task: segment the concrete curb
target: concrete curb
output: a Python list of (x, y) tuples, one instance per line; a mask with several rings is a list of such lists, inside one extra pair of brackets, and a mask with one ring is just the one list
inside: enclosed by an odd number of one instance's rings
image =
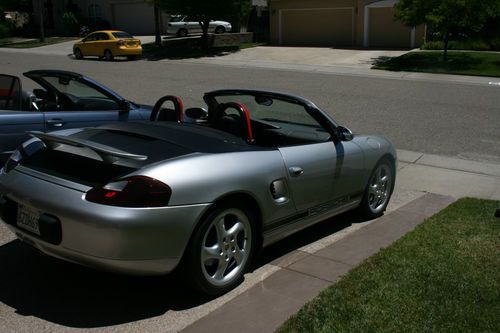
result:
[(294, 251), (274, 261), (281, 269), (256, 285), (203, 318), (197, 321), (182, 331), (188, 333), (231, 330), (233, 332), (273, 332), (287, 319), (318, 294), (322, 290), (338, 280), (350, 270), (381, 249), (390, 245), (423, 221), (447, 206), (455, 200), (451, 197), (432, 194), (428, 194), (407, 204), (397, 210), (382, 217), (340, 240), (312, 254)]

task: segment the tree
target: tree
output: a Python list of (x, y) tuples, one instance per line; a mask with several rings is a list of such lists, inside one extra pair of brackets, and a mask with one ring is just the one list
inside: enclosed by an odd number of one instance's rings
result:
[(466, 28), (478, 31), (482, 28), (488, 19), (499, 15), (500, 11), (500, 0), (400, 0), (395, 6), (395, 17), (404, 24), (410, 26), (415, 26), (426, 23), (432, 25), (433, 29), (439, 33), (444, 45), (444, 50), (443, 59), (447, 62), (448, 47), (451, 36)]
[(211, 20), (239, 16), (251, 9), (251, 0), (148, 0), (164, 10), (169, 14), (174, 15), (186, 15), (199, 22), (203, 32), (202, 39), (202, 45), (204, 48), (208, 48), (208, 34), (209, 24)]

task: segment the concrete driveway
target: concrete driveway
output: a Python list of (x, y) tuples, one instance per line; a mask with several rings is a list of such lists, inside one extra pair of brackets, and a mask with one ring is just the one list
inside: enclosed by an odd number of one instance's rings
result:
[[(248, 63), (257, 62), (310, 65), (321, 66), (337, 66), (363, 68), (370, 68), (376, 59), (384, 57), (397, 57), (410, 51), (408, 50), (370, 50), (348, 49), (339, 49), (323, 47), (288, 47), (266, 46), (262, 46), (252, 48), (244, 49), (239, 52), (228, 54), (218, 59), (231, 62), (243, 62)], [(215, 58), (206, 57), (201, 59), (208, 61)]]

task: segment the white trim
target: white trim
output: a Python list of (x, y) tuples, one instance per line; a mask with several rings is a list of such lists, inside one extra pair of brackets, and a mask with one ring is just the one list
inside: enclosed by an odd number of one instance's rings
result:
[(364, 7), (373, 8), (381, 8), (394, 7), (395, 4), (399, 2), (399, 0), (384, 0), (376, 2), (367, 5)]
[(279, 10), (278, 15), (278, 26), (279, 24), (278, 31), (278, 39), (279, 43), (277, 43), (281, 46), (283, 44), (282, 41), (282, 10)]
[(412, 49), (415, 48), (416, 42), (416, 28), (414, 27), (411, 28), (410, 41), (410, 46)]
[(354, 42), (355, 26), (354, 24), (355, 20), (354, 7), (337, 7), (333, 8), (331, 7), (329, 8), (301, 8), (279, 9), (278, 12), (278, 42), (280, 46), (283, 44), (282, 27), (282, 12), (287, 11), (302, 11), (325, 10), (351, 10), (351, 15), (352, 19), (351, 24), (351, 43), (352, 43), (354, 47)]
[(370, 16), (369, 7), (367, 6), (365, 6), (364, 11), (364, 20), (363, 43), (363, 47), (368, 48), (369, 46), (369, 34)]

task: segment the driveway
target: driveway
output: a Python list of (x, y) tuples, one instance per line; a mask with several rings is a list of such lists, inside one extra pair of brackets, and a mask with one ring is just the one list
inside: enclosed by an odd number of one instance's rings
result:
[[(249, 63), (258, 62), (286, 64), (294, 64), (324, 66), (334, 66), (364, 68), (370, 68), (375, 60), (382, 57), (397, 57), (410, 51), (408, 50), (370, 50), (348, 49), (339, 49), (323, 47), (289, 47), (262, 46), (252, 48), (244, 49), (238, 52), (225, 55), (219, 59), (230, 62), (242, 62)], [(213, 58), (206, 57), (201, 59), (208, 61)]]

